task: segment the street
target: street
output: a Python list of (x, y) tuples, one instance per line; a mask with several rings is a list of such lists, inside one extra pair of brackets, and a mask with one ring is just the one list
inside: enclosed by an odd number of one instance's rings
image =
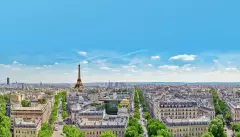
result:
[(59, 105), (58, 109), (57, 120), (54, 125), (54, 131), (52, 137), (64, 137), (62, 133), (63, 127), (64, 125), (62, 117), (62, 102), (61, 99)]
[(226, 131), (227, 133), (227, 137), (232, 137), (233, 133), (233, 132), (229, 126), (225, 126)]
[(144, 115), (142, 106), (140, 104), (140, 111), (139, 109), (140, 113), (140, 121), (139, 121), (142, 126), (143, 130), (144, 134), (143, 132), (143, 137), (148, 137), (146, 126), (147, 125), (143, 122), (146, 121), (143, 116)]

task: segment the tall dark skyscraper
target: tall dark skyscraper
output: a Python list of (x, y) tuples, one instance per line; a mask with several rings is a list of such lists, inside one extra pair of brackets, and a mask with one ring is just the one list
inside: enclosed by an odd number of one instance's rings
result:
[(7, 77), (7, 85), (11, 84), (10, 83), (10, 79), (11, 78)]

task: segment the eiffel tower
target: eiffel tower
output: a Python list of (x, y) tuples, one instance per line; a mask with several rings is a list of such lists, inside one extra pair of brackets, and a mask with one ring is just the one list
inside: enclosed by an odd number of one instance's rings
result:
[(78, 66), (78, 77), (76, 85), (75, 83), (75, 88), (77, 89), (81, 89), (83, 86), (80, 75), (80, 63)]

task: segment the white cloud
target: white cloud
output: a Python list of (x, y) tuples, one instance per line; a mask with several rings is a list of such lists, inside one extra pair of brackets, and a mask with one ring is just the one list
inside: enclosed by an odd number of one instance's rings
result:
[(141, 70), (130, 69), (127, 71), (132, 72), (134, 73), (135, 72), (141, 72)]
[(179, 66), (169, 65), (162, 65), (164, 66), (159, 66), (160, 69), (166, 69), (171, 70), (175, 70), (179, 68)]
[(124, 66), (121, 67), (127, 69), (132, 68), (136, 68), (136, 66), (134, 65), (126, 65)]
[(116, 69), (111, 70), (114, 72), (120, 72), (120, 70)]
[(39, 70), (43, 68), (40, 67), (35, 67), (35, 69)]
[(85, 61), (80, 62), (83, 64), (88, 64), (88, 61), (85, 60)]
[(68, 75), (68, 73), (64, 73), (64, 75)]
[(185, 71), (191, 71), (196, 68), (190, 64), (186, 64), (180, 68), (182, 69), (180, 70)]
[(10, 65), (2, 64), (0, 64), (0, 67), (8, 68), (12, 67)]
[(104, 64), (104, 60), (101, 60), (100, 59), (92, 61), (97, 64)]
[(77, 53), (82, 56), (87, 56), (87, 52), (83, 51), (78, 51)]
[(124, 76), (131, 76), (133, 75), (129, 73), (125, 73), (127, 74), (124, 74)]
[(53, 66), (51, 65), (42, 65), (47, 68), (51, 68)]
[(12, 65), (13, 64), (20, 64), (16, 61), (13, 61)]
[(233, 67), (229, 67), (224, 69), (227, 71), (239, 72), (239, 70), (237, 68)]
[(60, 63), (56, 62), (55, 61), (55, 65), (58, 65)]
[(152, 64), (147, 64), (147, 66), (152, 67)]
[(152, 61), (153, 60), (160, 59), (160, 56), (151, 56)]
[(179, 55), (171, 57), (170, 60), (178, 60), (191, 61), (196, 60), (194, 59), (198, 56), (194, 55), (190, 55), (184, 54), (183, 55)]
[(105, 70), (109, 70), (111, 68), (104, 66), (102, 67), (100, 67), (100, 69)]

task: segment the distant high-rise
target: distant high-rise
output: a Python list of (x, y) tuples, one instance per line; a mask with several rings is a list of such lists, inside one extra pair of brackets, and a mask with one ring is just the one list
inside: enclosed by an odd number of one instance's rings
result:
[(11, 84), (10, 83), (10, 79), (11, 78), (7, 77), (7, 85)]

